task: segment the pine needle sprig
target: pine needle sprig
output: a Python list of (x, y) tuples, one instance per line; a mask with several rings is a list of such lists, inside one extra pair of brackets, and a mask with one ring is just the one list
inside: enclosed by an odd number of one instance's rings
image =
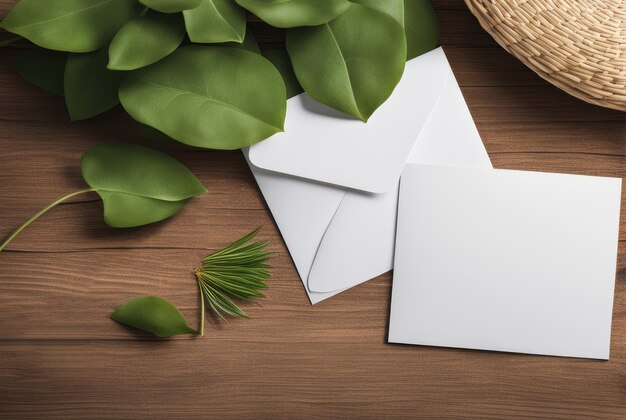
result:
[(268, 241), (249, 242), (257, 235), (261, 228), (260, 227), (228, 246), (205, 257), (201, 266), (196, 269), (195, 273), (201, 296), (201, 334), (204, 335), (205, 301), (209, 306), (222, 320), (226, 321), (226, 316), (238, 318), (250, 318), (232, 299), (241, 300), (265, 297), (261, 290), (267, 288), (265, 281), (271, 277), (268, 270), (272, 267), (265, 262), (274, 254), (265, 251)]

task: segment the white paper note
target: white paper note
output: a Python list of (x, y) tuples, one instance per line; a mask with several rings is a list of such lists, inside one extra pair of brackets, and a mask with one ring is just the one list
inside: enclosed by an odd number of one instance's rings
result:
[(618, 243), (621, 179), (516, 171), (408, 165), (401, 180), (389, 337), (389, 342), (590, 358), (609, 359), (612, 308)]

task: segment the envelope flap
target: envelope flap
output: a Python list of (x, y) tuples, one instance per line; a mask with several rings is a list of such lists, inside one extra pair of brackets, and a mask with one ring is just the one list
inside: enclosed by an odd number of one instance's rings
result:
[(439, 48), (407, 62), (402, 79), (388, 100), (375, 112), (367, 123), (351, 118), (313, 100), (306, 93), (288, 100), (285, 131), (251, 147), (249, 157), (253, 165), (264, 169), (373, 193), (380, 193), (388, 191), (395, 187), (408, 156), (421, 129), (438, 99), (450, 74), (448, 64), (443, 49)]
[[(307, 282), (309, 289), (316, 292), (324, 292), (351, 287), (391, 269), (393, 265), (393, 254), (396, 226), (396, 214), (398, 199), (397, 183), (395, 188), (383, 194), (369, 194), (358, 191), (348, 191), (343, 198), (326, 231), (316, 254)], [(406, 162), (439, 165), (493, 168), (452, 71), (448, 68), (450, 74), (442, 93), (423, 127)]]

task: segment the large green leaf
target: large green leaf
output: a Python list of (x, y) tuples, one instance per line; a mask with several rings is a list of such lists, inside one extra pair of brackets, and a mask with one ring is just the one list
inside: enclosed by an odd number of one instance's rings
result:
[(149, 8), (160, 12), (167, 13), (174, 13), (183, 11), (188, 9), (192, 9), (199, 6), (202, 0), (139, 0), (141, 3)]
[[(289, 28), (303, 26), (315, 26), (323, 24), (332, 20), (347, 10), (350, 4), (348, 0), (236, 0), (237, 3), (257, 16), (267, 23), (273, 26), (283, 28)], [(385, 0), (377, 0), (384, 2)]]
[(218, 149), (237, 149), (260, 141), (283, 129), (286, 107), (286, 93), (280, 74), (270, 62), (258, 54), (237, 48), (202, 46), (188, 46), (179, 49), (169, 56), (151, 66), (129, 73), (120, 86), (120, 99), (127, 112), (137, 121), (155, 128), (170, 137), (187, 144), (200, 147)]
[(138, 15), (141, 10), (140, 5), (134, 0), (21, 0), (12, 9), (2, 22), (0, 27), (19, 35), (42, 47), (48, 49), (72, 52), (87, 52), (96, 50), (106, 45), (118, 30), (130, 19)]
[(244, 38), (246, 30), (246, 24), (245, 11), (241, 8), (232, 0), (202, 0), (200, 6), (183, 12), (187, 32), (191, 41), (198, 43), (218, 43), (231, 41), (242, 42)]
[(112, 108), (119, 103), (118, 89), (122, 73), (107, 70), (108, 56), (107, 48), (93, 52), (80, 54), (70, 54), (67, 61), (64, 78), (64, 89), (66, 105), (72, 121), (91, 118)]
[(104, 215), (106, 223), (114, 227), (130, 227), (142, 225), (162, 220), (178, 212), (191, 197), (207, 192), (205, 187), (198, 180), (184, 165), (167, 155), (146, 147), (124, 143), (105, 143), (92, 148), (82, 157), (81, 168), (85, 181), (102, 197), (104, 204)]
[(366, 121), (371, 115), (390, 95), (402, 76), (406, 57), (406, 45), (403, 27), (389, 15), (363, 5), (352, 4), (348, 10), (331, 22), (315, 27), (294, 28), (287, 31), (287, 48), (296, 75), (304, 90), (313, 98), (338, 110), (352, 115)]
[(280, 72), (284, 82), (286, 89), (287, 98), (290, 98), (303, 92), (302, 86), (299, 83), (294, 73), (291, 62), (287, 53), (284, 49), (274, 49), (265, 51), (264, 55), (277, 69)]
[(109, 57), (108, 68), (112, 70), (134, 70), (152, 64), (172, 53), (181, 44), (186, 34), (181, 14), (165, 14), (153, 12), (129, 21), (114, 37), (109, 47)]
[(411, 59), (435, 48), (438, 42), (440, 29), (436, 13), (433, 8), (429, 0), (351, 0), (353, 2), (369, 6), (392, 16), (404, 27), (407, 41), (407, 59)]
[(111, 314), (110, 318), (115, 321), (153, 334), (159, 337), (168, 337), (181, 334), (197, 334), (196, 330), (189, 326), (181, 312), (173, 305), (167, 301), (159, 297), (153, 296), (142, 296), (130, 300), (119, 307)]
[(37, 47), (27, 49), (20, 54), (14, 66), (15, 70), (24, 78), (36, 86), (54, 94), (64, 96), (64, 74), (68, 55), (67, 53), (43, 49)]

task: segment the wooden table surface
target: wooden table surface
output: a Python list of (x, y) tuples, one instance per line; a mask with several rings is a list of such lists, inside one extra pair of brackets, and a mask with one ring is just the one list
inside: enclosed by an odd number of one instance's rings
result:
[[(60, 206), (32, 225), (0, 257), (0, 416), (7, 418), (30, 417), (209, 417), (222, 418), (385, 417), (626, 417), (626, 211), (622, 215), (610, 362), (386, 344), (391, 278), (389, 273), (315, 306), (310, 305), (286, 248), (241, 153), (194, 150), (162, 143), (156, 146), (182, 160), (210, 189), (210, 194), (192, 200), (180, 214), (165, 223), (131, 230), (112, 230), (103, 224), (100, 203), (90, 195)], [(499, 48), (458, 0), (436, 0), (445, 50), (495, 167), (620, 177), (626, 177), (626, 114), (590, 106), (555, 89)], [(45, 93), (21, 80), (9, 67), (14, 48), (0, 50), (0, 236), (6, 236), (33, 213), (58, 196), (84, 187), (79, 170), (79, 156), (95, 143), (114, 140), (139, 141), (135, 124), (118, 109), (87, 122), (69, 123), (62, 100)], [(226, 325), (210, 319), (206, 338), (153, 339), (110, 322), (108, 315), (117, 305), (138, 294), (157, 294), (175, 303), (194, 324), (198, 321), (198, 296), (192, 271), (203, 255), (228, 243), (259, 225), (266, 226), (260, 237), (271, 240), (270, 249), (277, 253), (267, 298), (258, 305), (245, 305), (253, 319), (231, 321)], [(0, 17), (6, 13), (16, 0), (0, 0)], [(261, 41), (275, 42), (275, 34), (260, 34)]]

